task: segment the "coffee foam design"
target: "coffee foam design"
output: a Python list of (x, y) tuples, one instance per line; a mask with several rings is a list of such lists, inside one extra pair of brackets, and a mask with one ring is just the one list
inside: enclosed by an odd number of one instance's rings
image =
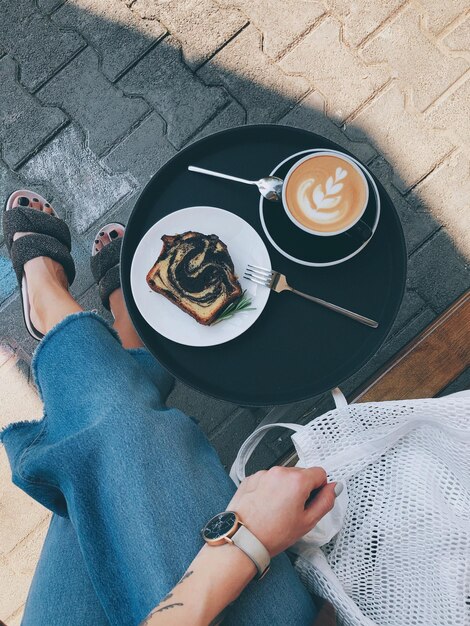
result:
[(299, 207), (308, 219), (320, 223), (333, 223), (340, 219), (344, 212), (344, 208), (337, 208), (340, 204), (342, 199), (341, 192), (344, 186), (340, 181), (344, 179), (348, 176), (348, 172), (341, 167), (337, 167), (335, 173), (335, 177), (329, 176), (325, 183), (325, 189), (321, 184), (316, 184), (315, 178), (308, 178), (300, 184), (297, 193), (297, 200)]

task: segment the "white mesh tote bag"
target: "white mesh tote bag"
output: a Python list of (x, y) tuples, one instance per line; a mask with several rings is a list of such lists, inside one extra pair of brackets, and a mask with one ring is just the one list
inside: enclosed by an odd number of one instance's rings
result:
[(346, 487), (337, 500), (334, 508), (315, 529), (303, 537), (292, 549), (298, 556), (296, 567), (302, 579), (313, 593), (329, 600), (335, 607), (340, 623), (346, 626), (470, 626), (470, 392), (464, 392), (437, 399), (431, 399), (343, 405), (315, 419), (304, 427), (294, 424), (267, 424), (256, 430), (244, 443), (232, 468), (231, 476), (237, 483), (244, 478), (246, 462), (267, 430), (276, 426), (284, 426), (295, 431), (292, 440), (298, 454), (300, 467), (323, 466), (331, 479), (344, 481)]

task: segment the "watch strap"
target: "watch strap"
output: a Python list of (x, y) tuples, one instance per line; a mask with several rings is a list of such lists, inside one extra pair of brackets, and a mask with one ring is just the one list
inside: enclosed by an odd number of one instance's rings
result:
[(258, 538), (244, 525), (240, 525), (240, 526), (236, 533), (231, 537), (231, 541), (250, 558), (255, 565), (258, 571), (258, 579), (264, 575), (270, 564), (270, 555), (268, 551)]

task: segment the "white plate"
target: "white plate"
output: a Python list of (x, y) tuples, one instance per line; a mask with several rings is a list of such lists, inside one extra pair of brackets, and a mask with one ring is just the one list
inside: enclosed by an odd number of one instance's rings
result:
[[(271, 264), (267, 248), (259, 235), (246, 221), (234, 214), (219, 208), (204, 206), (196, 206), (182, 209), (166, 216), (149, 229), (140, 242), (133, 256), (130, 275), (131, 289), (135, 302), (141, 314), (150, 326), (159, 333), (169, 339), (181, 344), (200, 347), (218, 345), (231, 340), (245, 332), (261, 314), (269, 298), (270, 290), (264, 287), (245, 280), (243, 275), (248, 263), (271, 269)], [(161, 236), (184, 233), (186, 231), (196, 231), (207, 235), (215, 234), (226, 244), (242, 287), (250, 296), (255, 310), (237, 313), (231, 318), (212, 326), (203, 326), (160, 294), (151, 290), (146, 281), (146, 275), (160, 254), (162, 247)]]

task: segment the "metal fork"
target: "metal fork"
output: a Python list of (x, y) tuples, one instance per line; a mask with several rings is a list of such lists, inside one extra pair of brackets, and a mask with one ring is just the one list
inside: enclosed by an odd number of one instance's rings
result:
[(247, 268), (244, 275), (244, 278), (258, 284), (265, 286), (278, 293), (285, 291), (289, 291), (305, 298), (329, 309), (353, 319), (370, 327), (374, 328), (378, 328), (378, 322), (334, 304), (328, 302), (321, 299), (299, 291), (289, 285), (285, 276), (278, 272), (259, 267), (254, 265), (248, 264)]

